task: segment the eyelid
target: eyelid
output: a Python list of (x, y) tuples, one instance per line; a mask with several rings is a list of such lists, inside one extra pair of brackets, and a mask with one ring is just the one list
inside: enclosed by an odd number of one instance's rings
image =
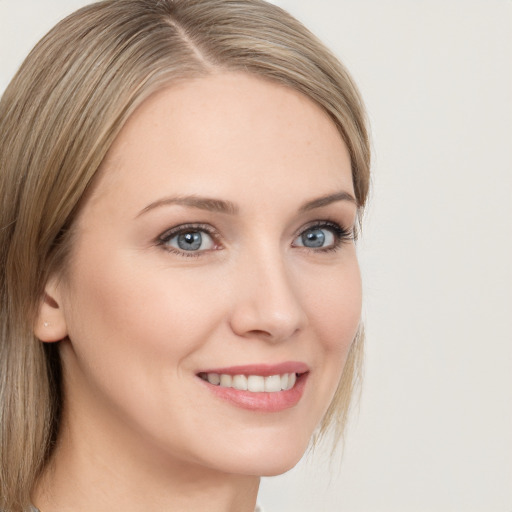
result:
[(353, 241), (355, 240), (355, 231), (353, 226), (347, 228), (339, 222), (326, 219), (319, 219), (309, 222), (300, 228), (295, 234), (293, 239), (294, 241), (301, 236), (307, 231), (315, 228), (320, 229), (329, 229), (333, 232), (335, 239), (334, 244), (325, 247), (313, 248), (302, 245), (294, 246), (315, 252), (324, 252), (333, 251), (339, 248), (344, 242)]
[(325, 218), (323, 219), (319, 219), (309, 222), (298, 229), (293, 237), (301, 236), (304, 232), (313, 228), (330, 228), (338, 232), (342, 232), (347, 235), (354, 236), (354, 226), (346, 227), (343, 223)]
[[(220, 234), (211, 225), (200, 223), (185, 223), (176, 226), (165, 231), (156, 238), (155, 243), (167, 251), (185, 257), (197, 257), (212, 251), (221, 249), (220, 244)], [(213, 241), (216, 246), (212, 249), (207, 249), (195, 251), (186, 251), (170, 245), (166, 245), (170, 240), (178, 235), (192, 231), (206, 233)]]
[(157, 237), (157, 241), (166, 241), (173, 236), (174, 236), (183, 232), (192, 231), (203, 231), (212, 236), (215, 236), (216, 230), (211, 226), (207, 224), (199, 223), (184, 223), (173, 227), (166, 230)]

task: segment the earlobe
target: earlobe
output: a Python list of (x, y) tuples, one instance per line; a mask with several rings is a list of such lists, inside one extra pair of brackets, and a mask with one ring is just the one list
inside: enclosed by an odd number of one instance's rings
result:
[(59, 288), (57, 281), (51, 278), (45, 287), (45, 291), (41, 299), (38, 313), (34, 327), (34, 333), (39, 340), (49, 343), (59, 341), (63, 339), (67, 336), (67, 326), (63, 309), (60, 299)]

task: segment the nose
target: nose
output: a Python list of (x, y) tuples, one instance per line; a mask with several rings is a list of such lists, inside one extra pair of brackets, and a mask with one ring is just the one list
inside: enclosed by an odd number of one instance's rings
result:
[(248, 338), (257, 338), (266, 340), (270, 342), (278, 342), (287, 340), (306, 327), (308, 321), (299, 293), (299, 283), (293, 279), (282, 258), (254, 258), (249, 262), (245, 263), (237, 274), (235, 286), (234, 303), (230, 320), (232, 330), (238, 335)]

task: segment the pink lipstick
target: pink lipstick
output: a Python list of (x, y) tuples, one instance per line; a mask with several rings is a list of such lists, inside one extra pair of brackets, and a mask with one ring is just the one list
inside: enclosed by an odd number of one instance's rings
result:
[(201, 371), (197, 374), (202, 380), (207, 388), (218, 397), (231, 403), (236, 406), (246, 409), (263, 412), (278, 412), (295, 406), (302, 397), (309, 373), (309, 368), (306, 364), (298, 362), (286, 362), (273, 365), (260, 364), (256, 365), (246, 365), (215, 368)]

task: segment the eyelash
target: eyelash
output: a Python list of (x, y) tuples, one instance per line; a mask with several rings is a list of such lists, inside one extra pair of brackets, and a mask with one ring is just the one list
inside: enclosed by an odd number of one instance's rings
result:
[(332, 246), (316, 248), (312, 248), (304, 246), (297, 246), (304, 250), (316, 253), (320, 252), (325, 253), (334, 252), (341, 248), (342, 245), (355, 239), (353, 230), (347, 228), (334, 221), (326, 220), (317, 220), (301, 228), (295, 235), (295, 239), (304, 234), (305, 232), (317, 229), (328, 229), (332, 231), (334, 236), (334, 242)]
[(220, 236), (217, 231), (207, 224), (182, 224), (165, 232), (157, 238), (157, 245), (161, 246), (163, 249), (174, 254), (185, 257), (199, 257), (206, 251), (187, 251), (181, 250), (166, 244), (176, 236), (190, 232), (205, 232), (211, 237), (216, 247), (219, 244)]
[[(156, 244), (165, 250), (183, 257), (198, 257), (212, 250), (219, 250), (217, 247), (219, 245), (221, 238), (217, 231), (209, 225), (200, 223), (198, 224), (183, 224), (166, 231), (157, 238)], [(319, 220), (311, 222), (307, 225), (302, 227), (294, 236), (294, 240), (301, 236), (306, 232), (316, 229), (327, 229), (333, 232), (334, 237), (334, 241), (333, 245), (326, 247), (313, 248), (305, 246), (294, 246), (304, 250), (315, 253), (322, 252), (320, 253), (336, 252), (343, 244), (355, 239), (353, 231), (342, 226), (339, 223), (327, 220)], [(214, 249), (194, 251), (185, 251), (166, 244), (175, 237), (188, 232), (203, 232), (209, 235), (216, 247)]]

